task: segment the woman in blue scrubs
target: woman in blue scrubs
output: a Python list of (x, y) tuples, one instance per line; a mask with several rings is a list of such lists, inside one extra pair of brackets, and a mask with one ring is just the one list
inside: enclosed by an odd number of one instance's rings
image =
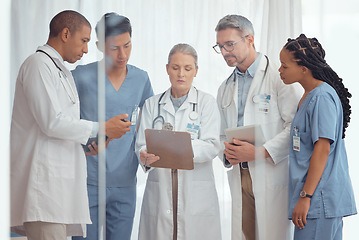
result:
[(289, 180), (289, 218), (296, 225), (294, 239), (321, 239), (325, 240), (336, 239), (342, 239), (342, 230), (343, 224), (342, 217), (357, 214), (351, 181), (349, 176), (347, 156), (344, 141), (345, 131), (350, 120), (351, 108), (349, 101), (351, 95), (343, 85), (342, 81), (326, 62), (324, 50), (316, 38), (307, 38), (303, 33), (297, 38), (288, 40), (280, 54), (281, 66), (279, 70), (282, 79), (285, 84), (292, 84), (296, 82), (302, 85), (305, 91), (299, 103), (297, 112), (292, 122), (291, 133)]

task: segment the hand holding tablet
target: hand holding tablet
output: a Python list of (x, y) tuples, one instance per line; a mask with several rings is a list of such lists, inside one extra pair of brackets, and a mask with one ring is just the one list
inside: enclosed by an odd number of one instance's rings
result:
[(239, 139), (239, 140), (248, 142), (256, 146), (262, 146), (265, 142), (265, 140), (262, 129), (260, 125), (249, 125), (245, 126), (237, 127), (233, 128), (229, 128), (225, 129), (225, 133), (227, 138), (227, 140), (230, 144), (233, 140), (233, 138)]

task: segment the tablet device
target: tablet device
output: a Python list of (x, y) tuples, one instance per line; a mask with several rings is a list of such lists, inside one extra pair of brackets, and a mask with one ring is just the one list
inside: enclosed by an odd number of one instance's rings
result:
[(150, 165), (152, 167), (178, 169), (192, 170), (194, 168), (193, 159), (193, 153), (191, 141), (191, 137), (190, 133), (177, 131), (164, 130), (146, 129), (145, 131), (145, 135), (147, 150), (148, 153), (154, 154), (160, 157), (160, 159)]
[(248, 126), (244, 126), (233, 128), (231, 128), (225, 129), (225, 132), (227, 139), (228, 142), (231, 143), (233, 138), (236, 138), (242, 141), (246, 141), (257, 146), (261, 146), (265, 143), (265, 139), (260, 125), (246, 125)]

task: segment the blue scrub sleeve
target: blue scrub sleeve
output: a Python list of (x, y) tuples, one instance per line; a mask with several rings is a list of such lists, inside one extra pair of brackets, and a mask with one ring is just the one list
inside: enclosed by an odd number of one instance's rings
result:
[(144, 89), (143, 88), (143, 92), (141, 100), (139, 104), (140, 109), (142, 109), (143, 103), (144, 105), (145, 100), (154, 95), (153, 89), (149, 78), (147, 74), (147, 77)]
[(333, 99), (329, 97), (321, 95), (312, 100), (313, 107), (311, 121), (311, 127), (312, 139), (313, 143), (319, 140), (319, 137), (329, 139), (331, 145), (335, 140), (336, 132), (338, 121), (338, 113), (336, 109), (336, 105)]

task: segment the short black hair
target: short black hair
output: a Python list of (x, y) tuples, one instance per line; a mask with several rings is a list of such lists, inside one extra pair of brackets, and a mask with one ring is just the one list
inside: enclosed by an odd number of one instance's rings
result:
[(50, 30), (50, 32), (49, 36), (52, 37), (56, 37), (64, 28), (68, 28), (71, 33), (75, 33), (76, 31), (81, 30), (84, 25), (88, 25), (91, 29), (91, 25), (87, 19), (81, 14), (75, 11), (71, 10), (66, 10), (59, 13), (55, 16), (52, 19), (49, 26)]
[(115, 36), (128, 32), (131, 38), (132, 34), (132, 29), (130, 21), (127, 17), (125, 17), (113, 12), (109, 13), (106, 13), (100, 20), (95, 27), (97, 38), (100, 39), (99, 37), (100, 27), (103, 26), (105, 27), (104, 36), (105, 34), (105, 40), (110, 36)]

